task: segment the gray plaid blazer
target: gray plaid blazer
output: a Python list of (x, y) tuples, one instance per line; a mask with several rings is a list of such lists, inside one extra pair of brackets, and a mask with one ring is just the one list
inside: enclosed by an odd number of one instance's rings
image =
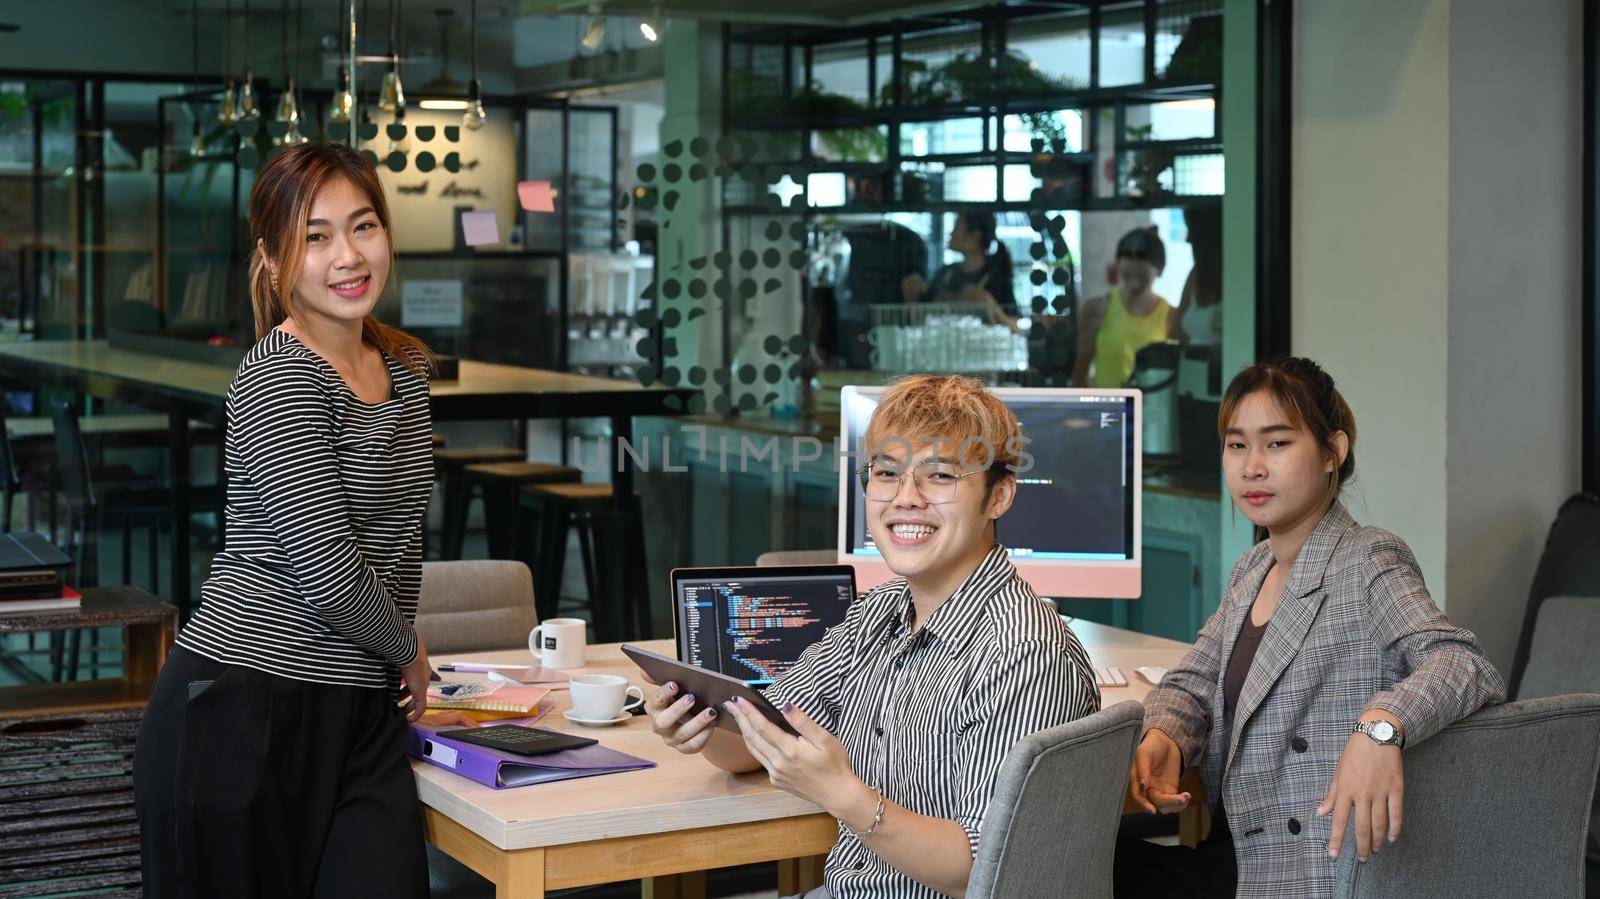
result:
[(1451, 624), (1431, 600), (1412, 552), (1399, 537), (1379, 529), (1358, 526), (1337, 502), (1311, 533), (1296, 560), (1238, 698), (1230, 733), (1225, 732), (1222, 676), (1242, 624), (1273, 561), (1266, 541), (1244, 554), (1233, 569), (1220, 606), (1198, 635), (1196, 645), (1147, 697), (1144, 730), (1161, 729), (1178, 743), (1187, 767), (1197, 766), (1209, 801), (1224, 800), (1239, 866), (1238, 897), (1330, 896), (1336, 871), (1327, 851), (1332, 819), (1315, 814), (1358, 717), (1367, 709), (1386, 709), (1402, 723), (1409, 746), (1487, 704), (1504, 701), (1504, 684), (1470, 632)]

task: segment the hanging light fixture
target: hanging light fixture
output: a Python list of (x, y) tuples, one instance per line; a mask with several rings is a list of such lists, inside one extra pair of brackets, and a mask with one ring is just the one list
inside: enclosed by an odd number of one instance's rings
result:
[(431, 110), (463, 110), (468, 109), (467, 90), (461, 83), (454, 80), (450, 74), (450, 38), (452, 11), (442, 8), (435, 11), (439, 21), (438, 30), (441, 36), (441, 69), (439, 75), (422, 85), (416, 92), (419, 108)]
[(477, 71), (477, 0), (471, 0), (471, 79), (469, 93), (468, 107), (463, 116), (463, 126), (470, 130), (476, 131), (482, 128), (486, 119), (486, 112), (483, 101), (481, 85)]
[(249, 29), (250, 7), (249, 0), (244, 0), (244, 9), (243, 30), (245, 35), (244, 46), (244, 71), (237, 102), (237, 118), (241, 120), (252, 120), (259, 117), (260, 112), (253, 84), (253, 75), (250, 64), (250, 50)]
[(198, 0), (191, 0), (192, 34), (192, 76), (190, 100), (190, 110), (192, 125), (191, 155), (195, 157), (205, 156), (205, 144), (200, 132), (200, 119), (198, 105), (198, 47), (199, 41)]
[(401, 0), (391, 0), (390, 13), (390, 44), (389, 53), (391, 61), (390, 69), (384, 79), (378, 103), (381, 109), (392, 112), (397, 112), (405, 107), (405, 98), (399, 72), (400, 60), (396, 36), (397, 32), (397, 21), (400, 16)]
[(592, 51), (598, 49), (604, 39), (606, 22), (604, 17), (600, 13), (599, 4), (591, 4), (589, 8), (589, 16), (586, 22), (584, 33), (580, 41), (581, 45), (585, 48)]
[[(217, 121), (224, 125), (231, 125), (239, 119), (235, 96), (235, 82), (231, 75), (226, 79), (225, 87), (219, 102)], [(228, 70), (231, 65), (231, 0), (226, 1), (224, 20), (224, 70)]]
[(653, 43), (658, 41), (665, 25), (665, 21), (662, 17), (660, 4), (656, 3), (652, 16), (640, 20), (639, 30), (646, 40)]
[[(349, 68), (342, 60), (338, 67), (338, 86), (332, 100), (328, 118), (331, 123), (346, 124), (350, 121), (354, 106), (354, 99)], [(344, 2), (340, 2), (340, 27), (341, 45), (348, 45), (353, 39), (354, 22), (346, 20)]]
[[(279, 98), (276, 119), (288, 125), (293, 125), (299, 122), (299, 111), (295, 93), (296, 85), (290, 62), (289, 29), (290, 15), (290, 0), (284, 0), (282, 15), (282, 46), (285, 86)], [(288, 143), (287, 134), (279, 142)]]
[[(357, 135), (356, 144), (360, 140), (359, 136), (367, 125), (372, 124), (370, 96), (368, 92), (368, 81), (362, 68), (352, 66), (351, 76), (356, 92), (358, 126), (352, 131)], [(360, 43), (357, 59), (366, 58), (368, 49), (367, 27), (370, 23), (370, 8), (368, 0), (362, 0), (361, 15), (359, 21), (362, 25), (358, 33), (358, 39)]]

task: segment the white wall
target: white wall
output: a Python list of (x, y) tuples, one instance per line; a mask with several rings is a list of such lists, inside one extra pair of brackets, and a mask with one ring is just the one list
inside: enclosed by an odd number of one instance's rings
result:
[(1335, 4), (1302, 0), (1295, 9), (1291, 303), (1293, 350), (1321, 361), (1336, 378), (1358, 417), (1358, 485), (1350, 501), (1357, 519), (1400, 533), (1415, 549), (1435, 598), (1456, 621), (1476, 631), (1495, 665), (1507, 670), (1544, 533), (1562, 499), (1579, 488), (1579, 302), (1581, 263), (1581, 0), (1532, 0), (1510, 5), (1488, 0), (1351, 0)]
[(1448, 0), (1303, 0), (1294, 8), (1291, 236), (1292, 351), (1318, 360), (1333, 376), (1357, 415), (1357, 486), (1348, 496), (1356, 519), (1397, 532), (1412, 545), (1438, 598), (1445, 591), (1447, 322), (1448, 104)]
[(1582, 5), (1578, 0), (1455, 0), (1451, 13), (1450, 114), (1450, 291), (1447, 510), (1449, 542), (1446, 559), (1450, 615), (1475, 629), (1491, 658), (1504, 670), (1509, 666), (1543, 538), (1562, 500), (1578, 489), (1581, 475), (1581, 195)]

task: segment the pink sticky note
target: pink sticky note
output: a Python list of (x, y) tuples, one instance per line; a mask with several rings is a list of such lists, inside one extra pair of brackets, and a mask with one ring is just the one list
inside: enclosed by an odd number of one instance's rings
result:
[(520, 181), (517, 187), (522, 208), (528, 211), (546, 213), (554, 212), (554, 206), (551, 185), (547, 179), (538, 181)]
[(464, 211), (461, 216), (461, 221), (465, 243), (470, 246), (500, 243), (496, 216), (493, 210)]

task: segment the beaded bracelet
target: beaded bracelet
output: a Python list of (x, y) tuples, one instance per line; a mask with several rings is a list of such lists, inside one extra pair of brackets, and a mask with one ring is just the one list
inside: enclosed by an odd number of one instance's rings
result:
[(876, 807), (873, 821), (870, 827), (860, 832), (854, 831), (846, 823), (845, 827), (858, 839), (863, 840), (871, 835), (878, 829), (882, 822), (885, 809), (885, 801), (883, 795), (875, 790), (877, 797)]

